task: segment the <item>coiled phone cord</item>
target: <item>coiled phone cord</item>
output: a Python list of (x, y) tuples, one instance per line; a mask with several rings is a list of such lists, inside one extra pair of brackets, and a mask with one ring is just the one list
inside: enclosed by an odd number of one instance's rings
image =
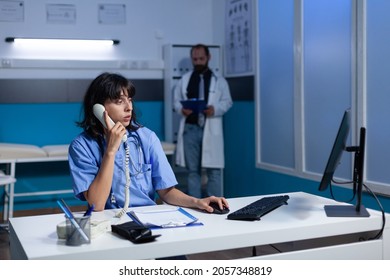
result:
[(123, 216), (127, 212), (130, 200), (130, 185), (131, 183), (129, 166), (130, 156), (130, 151), (129, 146), (126, 141), (124, 144), (125, 146), (125, 174), (126, 178), (125, 191), (125, 200), (123, 208), (114, 216), (118, 218), (119, 218)]

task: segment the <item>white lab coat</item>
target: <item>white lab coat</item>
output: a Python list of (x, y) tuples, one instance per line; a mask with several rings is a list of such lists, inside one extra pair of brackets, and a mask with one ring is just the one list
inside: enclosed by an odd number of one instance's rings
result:
[[(229, 110), (233, 103), (227, 81), (222, 76), (216, 76), (213, 72), (210, 82), (208, 104), (213, 106), (215, 111), (214, 116), (206, 118), (204, 129), (202, 147), (202, 157), (201, 166), (208, 168), (224, 168), (224, 150), (223, 127), (222, 116)], [(179, 128), (176, 149), (176, 164), (185, 168), (185, 163), (183, 137), (184, 126), (186, 117), (182, 113), (182, 105), (179, 101), (187, 99), (187, 88), (192, 72), (190, 71), (182, 76), (174, 90), (174, 107), (175, 111), (182, 116)]]

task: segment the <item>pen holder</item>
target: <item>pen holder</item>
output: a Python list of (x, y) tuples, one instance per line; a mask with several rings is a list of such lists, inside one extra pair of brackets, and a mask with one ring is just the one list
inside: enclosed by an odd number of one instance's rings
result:
[[(84, 216), (80, 217), (74, 217), (75, 221), (79, 224), (80, 228), (79, 229), (72, 223), (70, 219), (66, 217), (66, 245), (75, 246), (81, 245), (83, 244), (87, 244), (91, 242), (91, 219), (90, 221), (91, 216)], [(83, 233), (80, 232), (81, 229)], [(85, 235), (82, 234), (84, 233)]]

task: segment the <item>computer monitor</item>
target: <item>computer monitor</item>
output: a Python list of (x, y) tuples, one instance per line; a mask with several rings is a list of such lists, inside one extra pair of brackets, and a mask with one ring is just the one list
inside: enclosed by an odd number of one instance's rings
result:
[(355, 205), (325, 205), (325, 211), (328, 217), (369, 217), (369, 214), (361, 203), (364, 167), (365, 142), (366, 130), (362, 127), (360, 130), (360, 137), (358, 146), (347, 147), (347, 141), (351, 125), (351, 110), (345, 110), (344, 114), (332, 149), (324, 172), (319, 187), (319, 191), (324, 191), (331, 185), (334, 174), (340, 162), (343, 152), (354, 152), (353, 183), (353, 191), (356, 196), (356, 201)]

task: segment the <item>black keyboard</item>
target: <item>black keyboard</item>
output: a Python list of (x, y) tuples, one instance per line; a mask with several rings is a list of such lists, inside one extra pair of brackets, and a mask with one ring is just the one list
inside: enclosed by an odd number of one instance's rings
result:
[(251, 221), (256, 220), (260, 220), (260, 217), (279, 207), (283, 205), (287, 205), (287, 201), (290, 197), (287, 195), (278, 195), (272, 196), (262, 198), (239, 209), (231, 213), (226, 217), (231, 220), (246, 220)]

